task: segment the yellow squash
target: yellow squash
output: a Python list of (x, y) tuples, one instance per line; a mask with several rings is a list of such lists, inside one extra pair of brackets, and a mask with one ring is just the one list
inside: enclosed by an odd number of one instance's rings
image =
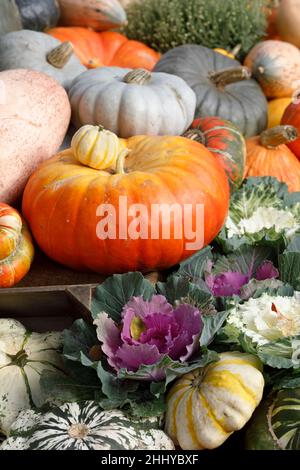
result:
[(219, 447), (233, 432), (241, 429), (249, 419), (261, 400), (264, 386), (264, 381), (259, 360), (253, 355), (237, 352), (220, 353), (220, 360), (206, 367), (198, 369), (185, 375), (177, 381), (171, 389), (167, 397), (166, 432), (176, 444), (184, 450), (192, 450), (213, 449)]

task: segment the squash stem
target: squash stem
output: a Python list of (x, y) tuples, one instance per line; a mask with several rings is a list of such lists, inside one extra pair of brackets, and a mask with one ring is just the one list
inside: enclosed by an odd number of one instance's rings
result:
[(62, 69), (67, 63), (70, 59), (73, 53), (73, 46), (71, 42), (67, 41), (65, 41), (57, 47), (50, 51), (47, 55), (47, 59), (48, 63), (56, 68)]
[(124, 76), (123, 81), (123, 82), (129, 84), (143, 85), (147, 83), (151, 80), (152, 76), (151, 72), (145, 69), (141, 68), (130, 71), (130, 72)]
[(216, 87), (220, 89), (224, 89), (227, 85), (241, 81), (251, 79), (251, 72), (249, 68), (244, 66), (239, 66), (241, 67), (236, 67), (210, 73), (209, 78)]
[(117, 158), (116, 167), (116, 174), (126, 174), (124, 166), (126, 157), (127, 157), (130, 152), (131, 151), (127, 149), (123, 149), (119, 154)]
[(195, 129), (191, 129), (187, 131), (183, 134), (183, 138), (184, 137), (202, 144), (205, 145), (206, 140), (204, 134), (200, 129), (196, 128)]
[(294, 126), (284, 125), (276, 126), (270, 129), (265, 130), (260, 136), (260, 144), (267, 148), (275, 148), (280, 145), (288, 143), (296, 140), (299, 136), (298, 130)]

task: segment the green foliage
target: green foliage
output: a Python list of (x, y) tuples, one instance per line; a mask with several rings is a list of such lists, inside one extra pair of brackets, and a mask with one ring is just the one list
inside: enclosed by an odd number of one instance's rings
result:
[(145, 0), (132, 3), (127, 10), (128, 22), (125, 32), (129, 38), (139, 40), (161, 52), (165, 52), (174, 47), (184, 44), (200, 44), (207, 47), (214, 48), (218, 47), (231, 50), (237, 45), (241, 44), (240, 57), (244, 56), (265, 34), (267, 23), (263, 8), (268, 4), (268, 0)]

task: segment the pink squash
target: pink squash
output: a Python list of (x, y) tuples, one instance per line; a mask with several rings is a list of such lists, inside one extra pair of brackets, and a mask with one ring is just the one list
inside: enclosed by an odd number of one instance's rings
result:
[(57, 81), (45, 74), (30, 70), (21, 69), (0, 72), (0, 201), (10, 204), (16, 200), (21, 194), (29, 177), (39, 163), (49, 158), (56, 153), (64, 138), (70, 121), (70, 105), (66, 92)]

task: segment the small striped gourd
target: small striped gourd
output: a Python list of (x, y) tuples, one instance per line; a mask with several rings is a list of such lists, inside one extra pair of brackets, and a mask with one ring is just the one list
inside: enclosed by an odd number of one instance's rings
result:
[(246, 448), (250, 450), (300, 450), (300, 388), (284, 389), (272, 395), (262, 403), (253, 416), (246, 434)]
[(55, 407), (45, 413), (28, 410), (21, 413), (12, 428), (11, 437), (2, 443), (1, 450), (121, 450), (170, 450), (174, 449), (173, 443), (164, 432), (158, 429), (159, 419), (155, 418), (147, 420), (130, 419), (122, 412), (118, 410), (103, 411), (97, 402), (90, 401), (81, 403), (66, 403), (59, 407)]
[(71, 147), (75, 158), (82, 164), (98, 170), (105, 170), (111, 168), (115, 168), (117, 160), (121, 150), (125, 147), (121, 144), (122, 140), (118, 138), (116, 134), (105, 129), (101, 126), (85, 125), (78, 130), (72, 138)]
[(241, 429), (248, 421), (261, 400), (264, 386), (264, 380), (260, 369), (261, 365), (256, 357), (248, 354), (236, 352), (220, 353), (220, 359), (204, 368), (198, 369), (185, 375), (176, 382), (169, 392), (167, 399), (167, 408), (165, 432), (184, 450), (192, 450), (213, 449), (219, 447), (233, 432)]

